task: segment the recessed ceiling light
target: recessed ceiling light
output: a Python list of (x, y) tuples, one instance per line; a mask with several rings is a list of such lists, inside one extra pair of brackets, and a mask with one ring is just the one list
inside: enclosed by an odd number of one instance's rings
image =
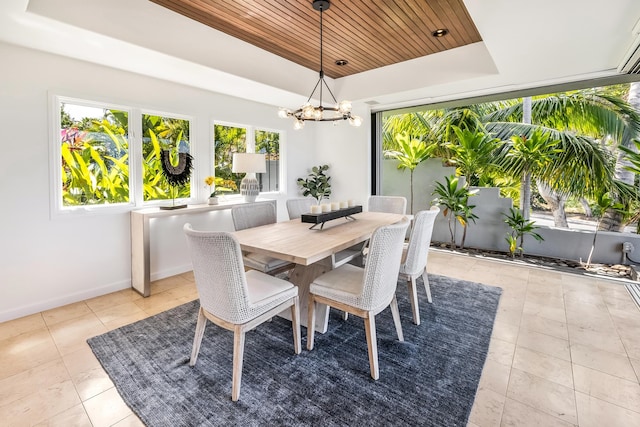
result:
[(346, 66), (348, 63), (348, 61), (343, 59), (339, 59), (341, 60), (336, 60), (335, 63), (338, 66)]
[(436, 29), (436, 30), (432, 32), (432, 36), (435, 37), (442, 37), (448, 34), (449, 31), (447, 29), (441, 28), (440, 29)]

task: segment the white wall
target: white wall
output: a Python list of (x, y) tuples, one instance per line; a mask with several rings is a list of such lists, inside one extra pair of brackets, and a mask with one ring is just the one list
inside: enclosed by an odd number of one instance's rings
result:
[[(351, 129), (346, 123), (325, 133), (321, 125), (311, 124), (301, 131), (293, 131), (291, 121), (277, 118), (277, 107), (243, 100), (67, 58), (0, 43), (0, 55), (3, 65), (0, 69), (0, 125), (3, 131), (0, 177), (0, 240), (0, 322), (131, 286), (129, 212), (94, 215), (76, 215), (63, 218), (49, 218), (49, 149), (50, 141), (48, 101), (49, 93), (195, 116), (191, 139), (196, 165), (194, 175), (199, 183), (213, 171), (209, 160), (213, 158), (211, 147), (212, 121), (217, 120), (283, 130), (287, 133), (282, 156), (286, 166), (286, 185), (281, 194), (269, 197), (278, 199), (279, 219), (286, 219), (285, 199), (299, 194), (295, 179), (306, 175), (313, 164), (329, 163), (337, 196), (365, 199), (368, 189), (368, 161), (362, 161), (368, 151), (368, 119), (360, 129)], [(152, 226), (152, 279), (188, 270), (190, 263), (185, 252), (181, 228), (183, 219), (157, 220)], [(196, 227), (231, 229), (228, 213), (192, 215), (189, 219)]]

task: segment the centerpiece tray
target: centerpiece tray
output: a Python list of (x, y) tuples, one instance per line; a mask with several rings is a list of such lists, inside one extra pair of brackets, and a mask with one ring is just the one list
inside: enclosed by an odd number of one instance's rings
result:
[(339, 209), (334, 211), (319, 213), (309, 213), (301, 215), (301, 221), (305, 223), (309, 223), (314, 224), (309, 228), (311, 229), (315, 228), (318, 224), (321, 224), (320, 229), (322, 229), (325, 222), (336, 219), (345, 217), (347, 219), (356, 220), (351, 215), (362, 212), (362, 206), (355, 206)]

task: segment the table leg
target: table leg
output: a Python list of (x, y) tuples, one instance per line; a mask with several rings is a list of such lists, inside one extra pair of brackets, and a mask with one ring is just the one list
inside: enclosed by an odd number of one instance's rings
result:
[[(323, 261), (307, 266), (296, 265), (289, 275), (289, 280), (298, 287), (298, 291), (300, 306), (300, 324), (307, 327), (309, 291), (310, 285), (315, 278), (331, 270), (330, 259), (328, 263)], [(329, 307), (323, 304), (318, 304), (316, 308), (316, 319), (315, 330), (320, 333), (326, 333), (328, 326)], [(288, 310), (279, 314), (285, 318), (290, 319), (290, 314)]]

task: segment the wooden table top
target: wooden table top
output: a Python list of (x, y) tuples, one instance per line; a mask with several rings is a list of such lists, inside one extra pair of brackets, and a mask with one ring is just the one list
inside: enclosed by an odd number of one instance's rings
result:
[(327, 222), (322, 230), (316, 229), (310, 230), (310, 223), (304, 223), (299, 219), (281, 222), (234, 232), (244, 251), (260, 253), (302, 265), (309, 265), (319, 261), (335, 253), (368, 239), (376, 228), (400, 221), (406, 215), (388, 213), (372, 212), (364, 212), (352, 215), (355, 220), (338, 219)]

